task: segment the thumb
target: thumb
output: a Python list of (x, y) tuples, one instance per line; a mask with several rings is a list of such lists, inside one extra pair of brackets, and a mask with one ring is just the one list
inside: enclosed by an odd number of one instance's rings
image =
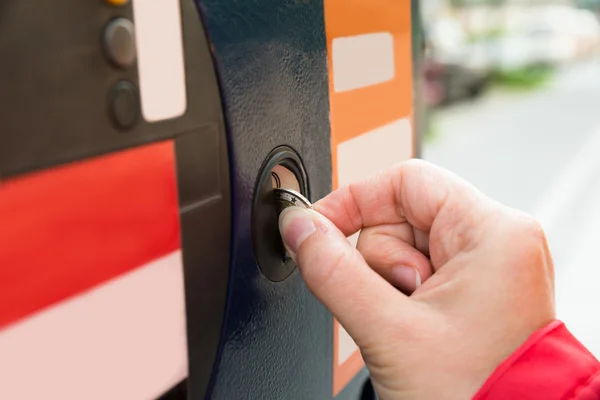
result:
[(382, 326), (399, 318), (406, 318), (412, 305), (411, 300), (395, 288), (368, 266), (361, 254), (349, 242), (340, 230), (330, 221), (322, 215), (313, 210), (291, 207), (282, 212), (279, 219), (279, 226), (286, 249), (297, 265), (307, 285), (312, 292), (340, 322), (360, 347), (376, 337)]

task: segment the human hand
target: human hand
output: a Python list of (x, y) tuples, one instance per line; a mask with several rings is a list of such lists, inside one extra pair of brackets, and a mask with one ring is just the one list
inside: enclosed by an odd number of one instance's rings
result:
[[(315, 204), (314, 211), (295, 208), (285, 209), (280, 218), (280, 230), (289, 253), (295, 260), (308, 287), (340, 322), (357, 343), (370, 373), (374, 387), (380, 399), (466, 399), (472, 397), (498, 365), (522, 344), (534, 332), (555, 319), (553, 265), (544, 234), (538, 223), (522, 213), (503, 206), (484, 196), (463, 180), (424, 161), (410, 160), (387, 170), (368, 180), (341, 188)], [(345, 238), (361, 230), (356, 250)]]

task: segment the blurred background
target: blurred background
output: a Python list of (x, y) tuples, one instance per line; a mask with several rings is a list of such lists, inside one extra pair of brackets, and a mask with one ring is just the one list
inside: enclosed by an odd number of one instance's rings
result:
[(596, 311), (600, 298), (600, 110), (600, 0), (422, 0), (421, 8), (425, 31), (426, 47), (424, 96), (427, 104), (427, 126), (422, 156), (464, 177), (488, 195), (506, 204), (534, 215), (544, 225), (555, 261), (558, 316), (596, 356), (600, 358), (600, 312)]

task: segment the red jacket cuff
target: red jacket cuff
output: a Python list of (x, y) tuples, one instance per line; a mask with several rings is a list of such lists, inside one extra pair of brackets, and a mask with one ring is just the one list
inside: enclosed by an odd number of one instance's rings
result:
[(576, 340), (561, 321), (555, 321), (531, 335), (527, 341), (495, 370), (475, 396), (474, 400), (541, 399), (545, 400), (564, 399), (591, 400), (600, 399), (600, 363), (583, 345)]

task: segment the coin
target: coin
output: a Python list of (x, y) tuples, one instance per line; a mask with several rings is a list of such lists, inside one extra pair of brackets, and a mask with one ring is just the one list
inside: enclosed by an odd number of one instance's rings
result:
[(276, 202), (277, 214), (278, 215), (285, 209), (289, 207), (299, 207), (307, 209), (311, 209), (312, 205), (309, 200), (305, 198), (302, 194), (290, 189), (282, 188), (274, 188), (274, 193)]

